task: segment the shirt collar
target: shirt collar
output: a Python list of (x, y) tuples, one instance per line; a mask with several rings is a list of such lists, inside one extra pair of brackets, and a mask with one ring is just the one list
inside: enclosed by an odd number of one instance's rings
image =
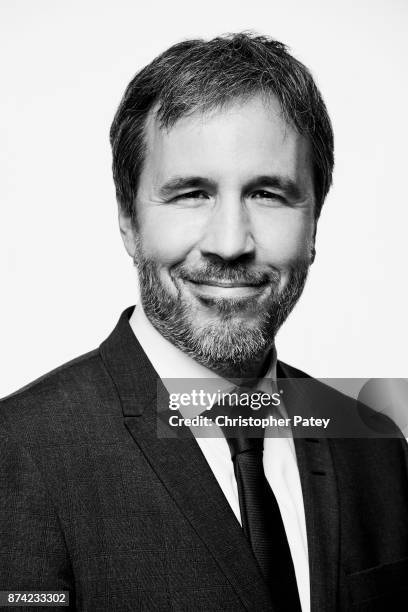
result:
[[(206, 380), (206, 386), (210, 383), (212, 390), (219, 390), (223, 392), (231, 391), (235, 386), (228, 380), (218, 375), (196, 361), (161, 335), (152, 324), (146, 315), (141, 303), (137, 303), (129, 321), (130, 325), (140, 344), (163, 383), (169, 393), (180, 392), (180, 381), (187, 379), (197, 379)], [(256, 389), (268, 393), (273, 393), (275, 389), (277, 357), (275, 346), (271, 353), (271, 360), (266, 374), (257, 384)], [(194, 416), (202, 411), (202, 407), (198, 407), (197, 411), (189, 411), (189, 416)]]

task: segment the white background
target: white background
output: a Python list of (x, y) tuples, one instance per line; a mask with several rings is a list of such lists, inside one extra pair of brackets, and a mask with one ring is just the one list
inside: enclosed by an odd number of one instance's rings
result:
[(224, 32), (248, 29), (273, 36), (289, 45), (293, 53), (312, 69), (332, 117), (336, 140), (336, 165), (333, 188), (325, 204), (318, 229), (317, 258), (302, 299), (277, 339), (279, 357), (317, 377), (407, 377), (408, 371), (405, 355), (408, 337), (406, 323), (407, 293), (407, 111), (408, 3), (404, 0), (254, 0), (250, 2), (166, 0), (147, 2), (124, 0), (2, 0), (0, 8), (1, 39), (0, 188), (0, 397), (66, 361), (97, 346), (112, 329), (121, 311), (136, 300), (135, 272), (123, 248), (118, 231), (108, 135), (110, 124), (125, 87), (135, 72), (171, 44), (185, 38), (210, 37)]

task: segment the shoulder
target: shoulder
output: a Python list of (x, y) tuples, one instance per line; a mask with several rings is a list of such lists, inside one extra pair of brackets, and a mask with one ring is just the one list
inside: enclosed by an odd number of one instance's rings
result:
[(45, 388), (50, 385), (57, 385), (67, 377), (75, 376), (75, 373), (80, 372), (89, 365), (93, 365), (95, 360), (98, 356), (98, 350), (95, 349), (77, 357), (59, 366), (48, 372), (12, 393), (0, 399), (0, 404), (4, 404), (15, 398), (23, 398), (29, 395), (29, 394)]
[(99, 350), (95, 349), (62, 365), (6, 397), (0, 400), (0, 428), (30, 445), (42, 442), (56, 441), (63, 436), (68, 437), (71, 430), (81, 422), (84, 427), (86, 421), (100, 414), (114, 412), (116, 395), (113, 384), (101, 358)]
[(290, 365), (279, 362), (278, 375), (296, 380), (300, 395), (311, 398), (315, 408), (321, 411), (323, 416), (326, 411), (331, 415), (338, 416), (344, 425), (345, 436), (332, 436), (328, 440), (335, 461), (342, 465), (342, 474), (359, 473), (359, 465), (364, 472), (368, 465), (384, 470), (384, 475), (393, 471), (402, 473), (404, 480), (407, 481), (408, 465), (408, 445), (402, 433), (395, 423), (387, 415), (382, 412), (374, 410), (357, 399), (330, 386), (329, 381), (324, 381), (314, 378), (308, 374)]
[(0, 406), (2, 410), (7, 410), (8, 406), (30, 404), (40, 397), (43, 400), (47, 400), (55, 401), (60, 394), (65, 395), (67, 389), (70, 389), (79, 391), (84, 388), (87, 379), (91, 378), (99, 373), (102, 365), (98, 350), (96, 349), (87, 353), (77, 357), (45, 374), (16, 391), (0, 400)]
[(334, 379), (316, 379), (299, 369), (279, 361), (278, 372), (283, 377), (295, 379), (299, 390), (306, 395), (310, 395), (315, 401), (348, 419), (358, 417), (365, 426), (373, 429), (375, 433), (395, 435), (398, 437), (402, 435), (399, 429), (387, 414), (388, 405), (381, 406), (378, 402), (376, 410), (371, 407), (362, 401), (359, 392), (358, 397), (355, 389), (355, 385), (347, 385), (347, 379), (342, 380), (342, 387), (350, 389), (350, 394), (333, 387)]

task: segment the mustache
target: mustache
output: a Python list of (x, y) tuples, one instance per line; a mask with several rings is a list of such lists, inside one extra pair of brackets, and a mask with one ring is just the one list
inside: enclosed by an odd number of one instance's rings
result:
[(260, 285), (270, 283), (279, 283), (281, 276), (280, 271), (270, 268), (266, 269), (256, 268), (252, 268), (241, 263), (236, 264), (225, 262), (206, 262), (205, 264), (196, 269), (190, 269), (182, 264), (174, 267), (172, 274), (184, 280), (198, 283), (215, 282), (237, 282), (252, 285)]

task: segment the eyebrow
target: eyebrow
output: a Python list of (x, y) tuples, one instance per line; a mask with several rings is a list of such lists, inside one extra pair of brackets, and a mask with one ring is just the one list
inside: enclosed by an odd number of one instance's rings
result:
[(301, 199), (302, 195), (302, 191), (296, 182), (287, 177), (279, 176), (260, 175), (249, 181), (246, 186), (246, 190), (250, 191), (250, 190), (261, 186), (276, 189), (286, 194), (288, 198), (295, 200)]
[[(255, 177), (245, 184), (244, 189), (247, 192), (253, 189), (263, 187), (267, 187), (281, 191), (286, 194), (289, 199), (298, 200), (302, 198), (302, 192), (297, 183), (291, 179), (287, 177), (275, 175), (260, 175)], [(165, 182), (159, 189), (159, 195), (164, 198), (171, 196), (174, 192), (186, 189), (208, 189), (215, 190), (216, 186), (216, 182), (205, 177), (195, 176), (176, 176)]]

